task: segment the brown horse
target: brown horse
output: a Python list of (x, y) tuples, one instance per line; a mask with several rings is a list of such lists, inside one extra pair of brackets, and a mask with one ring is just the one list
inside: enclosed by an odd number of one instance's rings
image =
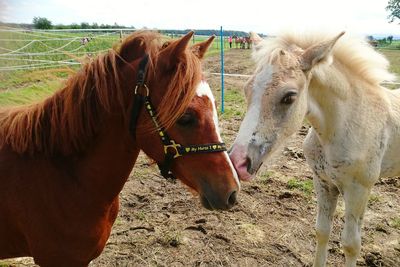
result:
[(233, 38), (235, 42), (235, 47), (237, 48), (239, 47), (241, 49), (246, 49), (246, 46), (248, 50), (249, 49), (251, 48), (252, 42), (251, 38), (249, 36), (245, 37), (241, 37), (235, 36)]
[[(141, 149), (160, 165), (168, 153), (180, 145), (186, 149), (202, 149), (205, 142), (222, 146), (218, 128), (214, 100), (209, 87), (202, 77), (201, 60), (213, 38), (192, 47), (187, 47), (193, 33), (188, 34), (179, 40), (162, 44), (160, 35), (152, 32), (138, 32), (130, 36), (116, 49), (94, 59), (67, 81), (65, 87), (43, 102), (25, 107), (0, 110), (0, 258), (32, 256), (37, 264), (44, 266), (87, 266), (91, 260), (99, 256), (105, 245), (118, 212), (119, 204), (118, 196), (131, 171)], [(189, 154), (175, 159), (170, 164), (171, 172), (199, 194), (204, 206), (210, 209), (229, 209), (235, 202), (239, 185), (236, 174), (226, 152), (220, 150), (212, 151), (216, 153)], [(148, 94), (155, 110), (145, 112), (149, 105), (137, 107), (134, 86), (143, 79), (136, 94)], [(167, 133), (174, 144), (168, 148), (159, 136)], [(130, 131), (132, 116), (136, 122), (136, 131)], [(155, 132), (153, 122), (157, 124)]]

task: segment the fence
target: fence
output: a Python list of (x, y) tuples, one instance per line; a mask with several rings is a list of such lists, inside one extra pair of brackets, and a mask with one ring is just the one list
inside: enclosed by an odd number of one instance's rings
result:
[[(79, 29), (57, 30), (33, 30), (0, 28), (0, 72), (9, 71), (15, 71), (78, 66), (84, 58), (91, 57), (109, 50), (112, 46), (128, 34), (133, 32), (137, 29)], [(232, 73), (230, 74), (224, 74), (224, 48), (228, 48), (229, 44), (226, 37), (223, 37), (223, 30), (221, 26), (220, 32), (209, 51), (210, 54), (220, 54), (221, 62), (221, 69), (220, 73), (210, 73), (213, 75), (221, 75), (221, 111), (224, 112), (224, 75), (229, 77), (231, 76), (248, 78), (248, 75)], [(199, 42), (205, 40), (208, 36), (193, 35), (193, 43)], [(178, 38), (180, 34), (165, 34), (173, 38)], [(400, 83), (391, 83), (397, 85)]]
[[(106, 51), (126, 35), (136, 30), (134, 29), (89, 29), (47, 30), (2, 29), (0, 29), (0, 71), (6, 71), (29, 70), (41, 68), (54, 68), (62, 66), (71, 66), (81, 64), (81, 59), (85, 57), (91, 57)], [(220, 50), (221, 42), (216, 40), (211, 48), (211, 52), (216, 53)], [(208, 37), (195, 35), (193, 38), (193, 43), (204, 40)], [(167, 36), (176, 38), (181, 35), (175, 34), (167, 34)], [(223, 46), (227, 46), (226, 41)]]

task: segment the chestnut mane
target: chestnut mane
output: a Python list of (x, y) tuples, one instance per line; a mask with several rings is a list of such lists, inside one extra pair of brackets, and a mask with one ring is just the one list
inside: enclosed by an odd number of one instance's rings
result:
[[(20, 154), (26, 153), (30, 154), (41, 153), (48, 155), (56, 154), (67, 155), (83, 151), (98, 133), (107, 114), (122, 114), (124, 121), (128, 123), (128, 110), (129, 102), (132, 98), (133, 83), (136, 75), (138, 63), (145, 53), (149, 54), (148, 77), (154, 77), (159, 53), (162, 49), (162, 36), (158, 33), (146, 31), (138, 31), (127, 37), (119, 47), (97, 57), (82, 67), (78, 72), (68, 79), (64, 87), (42, 102), (25, 106), (0, 109), (0, 149), (5, 146), (9, 146), (12, 150)], [(164, 98), (171, 101), (162, 101), (157, 108), (159, 119), (164, 127), (168, 128), (175, 122), (187, 107), (195, 95), (195, 85), (201, 80), (201, 69), (200, 60), (187, 48), (183, 56), (176, 65), (176, 70), (170, 79), (168, 88), (161, 88), (164, 92)], [(131, 76), (130, 78), (122, 76), (122, 74)], [(174, 41), (167, 46), (176, 44)], [(126, 80), (133, 82), (126, 84)]]

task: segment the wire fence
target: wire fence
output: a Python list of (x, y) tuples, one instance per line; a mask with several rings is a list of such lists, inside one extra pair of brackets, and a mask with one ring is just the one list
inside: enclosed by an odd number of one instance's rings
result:
[[(0, 71), (7, 71), (30, 70), (66, 66), (72, 67), (78, 65), (88, 57), (93, 57), (110, 49), (128, 35), (137, 29), (75, 29), (53, 30), (36, 30), (18, 29), (0, 28)], [(193, 43), (203, 40), (209, 36), (199, 36), (195, 35), (193, 38)], [(211, 49), (219, 50), (220, 42), (215, 40)], [(168, 37), (177, 38), (182, 35), (177, 34), (166, 34)]]
[(51, 30), (46, 31), (42, 30), (10, 29), (0, 29), (0, 71), (32, 70), (42, 68), (54, 68), (62, 66), (70, 66), (80, 65), (82, 60), (86, 57), (92, 57), (98, 54), (105, 52), (125, 36), (136, 29), (107, 29)]
[[(0, 71), (22, 71), (29, 70), (79, 66), (86, 59), (105, 52), (112, 48), (114, 44), (120, 42), (125, 36), (137, 30), (128, 28), (118, 29), (79, 29), (35, 30), (0, 28)], [(221, 36), (217, 36), (210, 51), (218, 54), (221, 49), (221, 45), (228, 49), (229, 45), (227, 40), (220, 41)], [(237, 73), (224, 73), (225, 76), (230, 77), (249, 78), (249, 75)], [(193, 38), (193, 43), (206, 39), (209, 36), (199, 36), (195, 35)], [(165, 34), (171, 38), (177, 38), (182, 35), (177, 34)], [(388, 82), (384, 84), (400, 85), (399, 83)], [(210, 73), (213, 75), (221, 75), (221, 73)]]

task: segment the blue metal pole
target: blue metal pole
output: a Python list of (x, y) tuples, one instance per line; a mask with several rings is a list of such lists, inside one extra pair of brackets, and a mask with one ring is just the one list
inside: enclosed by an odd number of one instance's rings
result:
[(224, 113), (224, 47), (223, 32), (223, 28), (221, 25), (220, 30), (220, 35), (221, 53), (221, 113)]

